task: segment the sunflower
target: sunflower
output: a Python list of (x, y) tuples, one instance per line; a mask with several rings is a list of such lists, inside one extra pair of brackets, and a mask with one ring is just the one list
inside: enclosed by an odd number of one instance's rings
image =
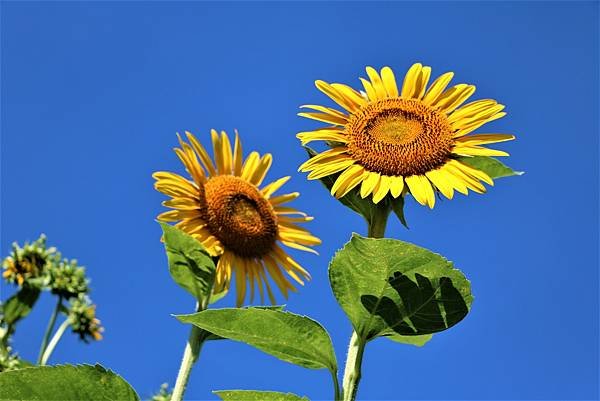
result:
[(369, 80), (361, 78), (364, 89), (362, 93), (344, 84), (315, 81), (316, 87), (343, 108), (344, 112), (317, 105), (301, 106), (316, 111), (299, 113), (304, 117), (331, 124), (323, 128), (297, 134), (303, 145), (316, 140), (327, 141), (331, 148), (310, 159), (300, 166), (300, 171), (309, 172), (308, 179), (318, 179), (334, 174), (339, 174), (331, 190), (331, 194), (339, 198), (360, 185), (360, 196), (365, 198), (371, 195), (374, 203), (378, 203), (389, 194), (395, 198), (410, 192), (419, 203), (434, 208), (436, 191), (451, 199), (455, 190), (466, 195), (469, 189), (478, 193), (484, 193), (486, 189), (482, 182), (493, 185), (493, 180), (484, 172), (462, 162), (459, 157), (482, 156), (509, 156), (506, 152), (487, 148), (481, 145), (511, 140), (515, 137), (508, 134), (470, 134), (485, 124), (505, 116), (504, 106), (491, 99), (476, 100), (460, 107), (475, 91), (475, 85), (460, 84), (447, 88), (453, 76), (452, 72), (445, 73), (428, 86), (432, 68), (416, 63), (409, 69), (399, 91), (394, 74), (389, 67), (382, 68), (379, 74), (374, 68), (366, 67)]
[(262, 303), (265, 288), (271, 302), (276, 303), (267, 277), (267, 273), (287, 299), (288, 291), (297, 291), (283, 271), (293, 280), (301, 285), (310, 278), (310, 274), (284, 251), (280, 244), (296, 249), (317, 253), (309, 247), (320, 244), (320, 240), (298, 225), (314, 219), (284, 204), (298, 197), (300, 193), (296, 192), (273, 196), (289, 180), (289, 176), (278, 179), (260, 188), (273, 160), (271, 154), (260, 155), (252, 151), (244, 161), (239, 136), (236, 132), (233, 150), (228, 135), (222, 131), (220, 136), (214, 129), (211, 133), (214, 157), (214, 164), (204, 148), (194, 135), (186, 131), (188, 144), (178, 135), (180, 147), (174, 149), (192, 179), (192, 181), (172, 172), (155, 172), (155, 189), (173, 198), (162, 204), (172, 209), (159, 215), (158, 220), (166, 222), (176, 222), (175, 226), (197, 239), (211, 255), (218, 258), (214, 294), (229, 289), (231, 277), (235, 271), (237, 287), (237, 306), (241, 305), (246, 295), (247, 281), (252, 301), (257, 283)]

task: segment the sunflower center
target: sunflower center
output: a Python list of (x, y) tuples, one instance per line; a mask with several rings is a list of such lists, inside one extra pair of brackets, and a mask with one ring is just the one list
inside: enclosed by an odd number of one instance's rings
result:
[(221, 175), (210, 178), (204, 186), (204, 193), (205, 207), (202, 211), (203, 217), (207, 223), (209, 231), (214, 235), (230, 250), (243, 257), (261, 257), (270, 252), (275, 244), (278, 232), (277, 220), (273, 208), (256, 187), (238, 177), (230, 175)]
[(346, 134), (348, 138), (348, 151), (360, 164), (370, 171), (392, 176), (407, 176), (425, 173), (442, 165), (447, 161), (451, 153), (453, 142), (451, 126), (444, 115), (415, 99), (388, 98), (369, 104), (351, 117), (346, 127)]

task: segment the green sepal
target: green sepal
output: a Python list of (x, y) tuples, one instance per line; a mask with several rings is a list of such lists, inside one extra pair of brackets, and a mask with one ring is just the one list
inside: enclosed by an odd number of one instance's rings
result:
[(219, 396), (222, 401), (309, 401), (308, 397), (303, 397), (290, 393), (286, 393), (270, 391), (242, 390), (222, 390), (218, 391), (213, 391), (213, 393)]
[(96, 363), (95, 367), (91, 365), (64, 365), (32, 367), (0, 373), (0, 400), (41, 401), (104, 401), (108, 400), (131, 401), (140, 401), (139, 397), (133, 388), (120, 376)]
[(243, 342), (284, 361), (308, 368), (315, 369), (325, 368), (333, 372), (337, 372), (337, 363), (331, 339), (326, 330), (317, 322), (307, 317), (270, 308), (225, 308), (221, 309), (211, 309), (193, 314), (175, 316), (182, 322), (192, 324), (208, 332), (221, 337), (237, 341)]
[(498, 160), (494, 158), (486, 156), (475, 156), (471, 157), (459, 157), (457, 160), (479, 170), (484, 172), (493, 179), (512, 176), (519, 176), (525, 173), (521, 171), (515, 171)]
[[(428, 335), (448, 328), (460, 321), (468, 311), (473, 298), (470, 291), (470, 283), (459, 270), (443, 257), (428, 250), (406, 242), (392, 239), (379, 239), (367, 238), (354, 234), (350, 241), (334, 255), (329, 267), (329, 278), (335, 297), (349, 318), (357, 334), (366, 341), (382, 336), (388, 336), (399, 342), (407, 342), (401, 336), (415, 336)], [(416, 345), (426, 342), (426, 336), (409, 343)], [(435, 318), (435, 324), (423, 324), (428, 317)], [(432, 313), (432, 316), (423, 316), (423, 313)], [(450, 297), (449, 303), (444, 296)]]
[(171, 276), (175, 282), (202, 303), (206, 296), (212, 297), (213, 302), (218, 301), (219, 293), (215, 296), (211, 294), (215, 278), (216, 267), (214, 261), (200, 242), (181, 230), (168, 224), (161, 222), (165, 247), (168, 259), (169, 271)]

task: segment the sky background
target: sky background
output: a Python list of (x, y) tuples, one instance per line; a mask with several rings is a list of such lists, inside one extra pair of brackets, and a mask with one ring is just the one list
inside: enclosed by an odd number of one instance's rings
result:
[[(173, 384), (189, 329), (170, 315), (192, 312), (194, 300), (170, 279), (156, 218), (165, 197), (153, 190), (151, 174), (157, 170), (184, 171), (173, 151), (177, 133), (188, 129), (208, 144), (210, 128), (241, 132), (245, 149), (272, 153), (275, 161), (267, 179), (293, 175), (286, 189), (303, 193), (293, 205), (317, 217), (308, 227), (323, 240), (319, 256), (292, 252), (311, 272), (314, 280), (286, 302), (288, 310), (318, 319), (330, 331), (341, 366), (352, 327), (335, 302), (327, 280), (328, 260), (356, 232), (366, 234), (363, 220), (330, 197), (318, 182), (308, 182), (296, 169), (306, 156), (294, 134), (320, 125), (296, 116), (300, 104), (330, 104), (312, 85), (315, 79), (358, 85), (366, 65), (393, 67), (399, 79), (414, 61), (433, 66), (433, 77), (450, 70), (456, 73), (454, 81), (477, 84), (476, 98), (494, 98), (507, 105), (508, 116), (479, 131), (516, 133), (518, 140), (498, 146), (512, 154), (505, 162), (526, 175), (498, 180), (485, 196), (473, 194), (438, 203), (433, 211), (407, 199), (408, 230), (391, 220), (386, 236), (406, 240), (445, 255), (471, 279), (475, 300), (470, 315), (456, 327), (438, 335), (422, 349), (378, 339), (367, 346), (359, 399), (598, 399), (599, 350), (598, 261), (598, 2), (254, 3), (182, 3), (1, 2), (1, 252), (6, 257), (13, 241), (34, 240), (42, 231), (65, 256), (79, 258), (92, 280), (92, 297), (106, 331), (104, 341), (87, 345), (67, 334), (52, 357), (52, 363), (101, 363), (121, 374), (146, 398), (164, 382)], [(212, 390), (237, 388), (291, 391), (320, 401), (332, 394), (329, 373), (290, 365), (240, 343), (216, 342), (205, 345), (187, 391), (187, 399), (215, 400)], [(23, 357), (34, 360), (54, 300), (46, 293), (33, 313), (18, 329), (14, 345)], [(2, 283), (2, 300), (15, 290)], [(232, 295), (217, 305), (233, 305)]]

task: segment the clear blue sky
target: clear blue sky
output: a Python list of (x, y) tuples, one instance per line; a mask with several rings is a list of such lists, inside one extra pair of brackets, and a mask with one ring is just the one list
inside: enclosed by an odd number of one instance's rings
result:
[[(78, 258), (93, 279), (93, 296), (106, 331), (104, 341), (86, 346), (70, 335), (59, 345), (52, 362), (101, 363), (122, 374), (145, 397), (165, 382), (174, 382), (188, 329), (170, 315), (192, 311), (193, 300), (170, 280), (155, 218), (164, 197), (153, 190), (151, 173), (156, 170), (183, 170), (171, 149), (176, 143), (175, 131), (191, 130), (206, 141), (210, 128), (241, 131), (246, 148), (273, 153), (275, 161), (269, 179), (292, 174), (288, 189), (303, 193), (295, 205), (317, 216), (310, 228), (323, 239), (319, 257), (295, 254), (312, 272), (314, 281), (287, 302), (289, 310), (317, 318), (331, 333), (341, 365), (351, 328), (331, 294), (327, 279), (328, 258), (355, 232), (365, 233), (363, 221), (329, 197), (318, 182), (308, 182), (295, 170), (305, 157), (294, 133), (319, 125), (296, 116), (299, 104), (327, 102), (312, 84), (316, 78), (356, 85), (366, 66), (391, 66), (400, 74), (416, 60), (432, 66), (435, 75), (453, 69), (457, 82), (476, 83), (478, 98), (495, 98), (507, 105), (508, 116), (487, 131), (515, 133), (518, 139), (501, 147), (513, 155), (505, 162), (528, 173), (522, 177), (499, 180), (486, 196), (472, 195), (438, 203), (432, 212), (409, 199), (406, 212), (411, 230), (392, 222), (386, 236), (407, 240), (448, 256), (471, 280), (476, 299), (470, 315), (456, 327), (435, 337), (425, 348), (417, 349), (380, 339), (367, 346), (360, 399), (590, 399), (598, 397), (599, 314), (598, 299), (598, 2), (287, 3), (176, 3), (146, 2), (110, 3), (67, 2), (63, 3), (2, 2), (2, 36), (1, 249), (5, 256), (13, 240), (35, 239), (41, 231), (68, 256)], [(319, 400), (331, 397), (328, 372), (307, 370), (282, 362), (237, 342), (208, 343), (192, 376), (188, 398), (216, 400), (210, 390), (238, 388), (290, 391)], [(52, 303), (48, 295), (16, 335), (16, 347), (26, 359), (35, 356)], [(2, 299), (14, 291), (2, 283)], [(231, 296), (220, 305), (232, 305)]]

